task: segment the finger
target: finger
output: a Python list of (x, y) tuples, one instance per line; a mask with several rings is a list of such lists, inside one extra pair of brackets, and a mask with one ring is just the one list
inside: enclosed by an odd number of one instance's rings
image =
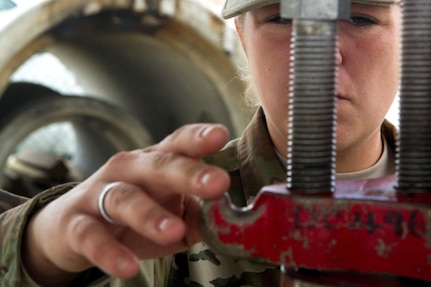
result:
[(174, 132), (157, 145), (153, 147), (160, 151), (176, 153), (196, 158), (200, 158), (218, 151), (227, 143), (229, 136), (228, 130), (223, 125), (217, 124), (194, 124), (181, 127)]
[[(202, 162), (185, 157), (178, 156), (173, 154), (161, 153), (153, 153), (148, 156), (147, 160), (148, 164), (145, 168), (146, 169), (144, 177), (146, 183), (145, 187), (149, 190), (153, 190), (162, 196), (164, 189), (171, 192), (184, 193), (205, 198), (211, 198), (220, 196), (222, 192), (226, 191), (229, 185), (230, 180), (226, 171), (218, 167), (208, 165)], [(158, 181), (150, 180), (156, 178)]]
[(116, 223), (126, 225), (144, 237), (162, 246), (172, 244), (182, 240), (186, 231), (184, 223), (181, 218), (182, 214), (183, 198), (177, 195), (171, 196), (169, 204), (170, 208), (178, 212), (178, 216), (166, 210), (139, 188), (129, 184), (123, 183), (119, 183), (110, 189), (109, 193), (106, 195), (104, 204), (106, 213), (113, 218)]
[[(223, 169), (201, 163), (200, 157), (219, 150), (226, 142), (228, 135), (226, 129), (220, 125), (196, 125), (186, 126), (178, 130), (174, 134), (163, 141), (163, 143), (146, 149), (120, 153), (113, 156), (95, 176), (101, 175), (105, 182), (119, 181), (128, 182), (143, 188), (161, 196), (163, 191), (189, 193), (205, 198), (213, 198), (221, 196), (229, 185), (230, 180), (228, 175)], [(187, 153), (200, 158), (193, 160), (188, 158)]]
[[(134, 276), (138, 272), (139, 266), (138, 258), (129, 250), (117, 241), (109, 231), (94, 218), (89, 216), (82, 215), (73, 218), (68, 226), (66, 238), (70, 238), (70, 244), (71, 248), (76, 254), (80, 254), (95, 266), (99, 267), (106, 273), (116, 277), (127, 278)], [(68, 267), (69, 269), (74, 267)]]
[(227, 189), (230, 183), (230, 178), (226, 171), (219, 167), (207, 165), (199, 160), (197, 160), (171, 153), (155, 151), (151, 152), (146, 152), (127, 154), (118, 157), (116, 156), (112, 158), (107, 168), (111, 170), (111, 176), (119, 181), (127, 182), (140, 187), (148, 192), (153, 197), (158, 200), (164, 197), (169, 193), (178, 193), (192, 195), (208, 199), (221, 196)]

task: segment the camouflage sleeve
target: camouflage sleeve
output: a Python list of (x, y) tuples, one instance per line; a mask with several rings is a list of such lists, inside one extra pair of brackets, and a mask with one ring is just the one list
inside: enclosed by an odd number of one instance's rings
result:
[(0, 286), (9, 286), (13, 287), (20, 286), (30, 287), (39, 285), (32, 281), (23, 268), (20, 256), (21, 256), (20, 249), (24, 228), (29, 217), (33, 213), (73, 187), (76, 184), (68, 184), (56, 187), (40, 194), (30, 200), (8, 193), (4, 191), (0, 191), (0, 245), (1, 249), (0, 258)]
[(152, 260), (144, 260), (140, 262), (140, 270), (138, 274), (134, 277), (130, 279), (111, 279), (110, 284), (102, 287), (161, 287), (166, 286), (167, 282), (167, 278), (169, 271), (172, 259), (171, 255), (166, 257)]
[[(77, 184), (65, 184), (53, 188), (42, 193), (31, 199), (22, 197), (0, 190), (0, 245), (1, 249), (0, 256), (0, 286), (17, 287), (21, 286), (30, 287), (41, 287), (32, 280), (23, 267), (21, 259), (20, 247), (25, 225), (32, 214), (74, 187)], [(128, 280), (121, 280), (110, 278), (97, 268), (93, 268), (82, 274), (71, 286), (106, 287), (142, 287), (165, 286), (167, 279), (168, 270), (170, 266), (171, 257), (167, 257), (154, 260), (142, 261), (139, 274), (132, 279)]]

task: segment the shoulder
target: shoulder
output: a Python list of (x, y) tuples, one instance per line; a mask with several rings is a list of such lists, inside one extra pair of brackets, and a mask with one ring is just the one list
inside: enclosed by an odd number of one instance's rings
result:
[(28, 199), (24, 197), (2, 190), (0, 190), (0, 213), (17, 206), (27, 201)]

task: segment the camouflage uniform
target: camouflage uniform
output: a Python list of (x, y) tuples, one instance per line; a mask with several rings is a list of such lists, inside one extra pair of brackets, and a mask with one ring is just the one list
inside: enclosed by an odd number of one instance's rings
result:
[[(114, 286), (118, 287), (149, 286), (166, 286), (170, 287), (197, 286), (219, 287), (224, 286), (279, 286), (279, 272), (277, 267), (272, 265), (259, 264), (213, 253), (205, 244), (198, 244), (187, 252), (156, 260), (143, 261), (141, 273), (137, 277), (130, 280), (110, 280), (95, 268), (85, 273), (74, 286)], [(218, 165), (226, 169), (230, 174), (232, 182), (229, 192), (234, 203), (240, 206), (246, 205), (250, 199), (254, 197), (262, 186), (277, 183), (284, 182), (286, 177), (284, 167), (276, 153), (267, 131), (263, 111), (259, 109), (241, 138), (231, 142), (220, 152), (213, 156), (206, 159), (208, 163)], [(33, 213), (74, 186), (73, 184), (67, 184), (47, 191), (30, 200), (12, 195), (4, 192), (0, 192), (0, 242), (1, 246), (0, 263), (0, 286), (4, 287), (13, 286), (36, 286), (26, 274), (22, 267), (20, 256), (20, 245), (24, 227), (29, 217)], [(395, 128), (386, 122), (382, 127), (384, 136), (393, 155), (395, 145)]]

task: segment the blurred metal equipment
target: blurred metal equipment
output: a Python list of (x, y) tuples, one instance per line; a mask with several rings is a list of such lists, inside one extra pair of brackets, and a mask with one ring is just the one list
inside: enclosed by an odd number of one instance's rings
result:
[[(238, 40), (230, 26), (223, 20), (196, 0), (117, 0), (113, 1), (93, 0), (33, 0), (0, 13), (0, 95), (10, 91), (11, 77), (32, 56), (42, 52), (54, 55), (71, 71), (84, 89), (86, 97), (107, 102), (140, 122), (141, 132), (136, 131), (134, 126), (122, 125), (123, 143), (129, 141), (127, 148), (138, 148), (159, 141), (176, 128), (184, 124), (196, 122), (217, 122), (225, 124), (229, 129), (233, 138), (239, 135), (250, 118), (250, 112), (244, 108), (243, 98), (244, 84), (237, 76), (236, 66), (243, 56)], [(83, 124), (77, 133), (78, 145), (81, 155), (77, 164), (88, 175), (118, 148), (96, 149), (116, 137), (99, 137)], [(16, 125), (16, 133), (12, 134), (4, 128), (0, 130), (0, 139), (8, 138), (6, 142), (1, 142), (0, 166), (4, 166), (7, 155), (12, 154), (24, 134), (30, 132), (29, 123)], [(14, 121), (28, 121), (24, 112), (7, 118)], [(14, 101), (2, 101), (0, 96), (0, 105), (6, 110), (12, 110)], [(32, 118), (33, 126), (44, 124), (36, 118)], [(45, 114), (56, 113), (52, 108), (43, 110)], [(32, 96), (22, 99), (31, 105)], [(39, 91), (27, 93), (33, 95), (35, 101)], [(52, 122), (60, 121), (61, 115), (57, 113), (58, 119), (52, 118)], [(105, 114), (113, 120), (108, 126), (116, 120), (113, 115)], [(62, 100), (66, 95), (56, 91)], [(136, 142), (137, 135), (143, 136)], [(17, 100), (21, 96), (13, 95)]]
[[(294, 165), (286, 184), (263, 187), (253, 204), (241, 209), (233, 206), (228, 196), (220, 200), (202, 202), (203, 234), (214, 249), (226, 254), (249, 258), (282, 266), (281, 287), (388, 286), (429, 286), (431, 281), (431, 179), (430, 135), (431, 129), (430, 111), (431, 43), (431, 2), (427, 0), (403, 0), (403, 61), (402, 65), (400, 135), (398, 146), (397, 175), (367, 180), (336, 180), (324, 190), (314, 190), (314, 182), (321, 178), (314, 165)], [(328, 13), (325, 8), (312, 1), (292, 0), (282, 0), (282, 14), (286, 3), (295, 12), (286, 14), (288, 18), (293, 18), (293, 41), (296, 49), (305, 51), (295, 51), (293, 90), (293, 104), (292, 121), (296, 117), (295, 104), (306, 100), (320, 85), (311, 85), (310, 90), (301, 90), (303, 82), (317, 80), (300, 77), (314, 59), (303, 60), (310, 49), (307, 45), (296, 45), (295, 38), (302, 36), (301, 31), (313, 32), (323, 27), (319, 22), (320, 16), (339, 15), (340, 1), (318, 1), (322, 5), (328, 4), (332, 12)], [(302, 143), (311, 145), (316, 138), (320, 140), (320, 134), (300, 126), (297, 131), (294, 126), (288, 141), (295, 141), (295, 136), (307, 138), (292, 149), (289, 164), (295, 160), (298, 149), (301, 161)], [(313, 111), (321, 106), (316, 99), (307, 109), (300, 119), (316, 122)], [(328, 71), (328, 75), (321, 75), (322, 90), (333, 86), (334, 71)], [(322, 113), (330, 112), (333, 108), (329, 101)], [(332, 131), (328, 129), (327, 141), (333, 140)], [(328, 52), (327, 58), (333, 60), (332, 52)], [(316, 163), (318, 159), (313, 158), (306, 162)], [(329, 50), (333, 49), (332, 43), (327, 43)], [(306, 21), (302, 19), (309, 11), (312, 15), (305, 17)], [(331, 171), (331, 165), (326, 163), (327, 170)], [(317, 141), (316, 151), (322, 145)], [(336, 125), (328, 119), (329, 126)], [(320, 59), (321, 54), (317, 54), (315, 58)], [(296, 177), (295, 168), (300, 171)], [(303, 181), (303, 185), (294, 185)]]
[[(10, 106), (14, 108), (9, 111), (3, 111), (0, 121), (0, 140), (2, 147), (0, 154), (0, 162), (6, 163), (10, 152), (15, 150), (16, 144), (20, 142), (28, 135), (42, 127), (57, 123), (66, 122), (71, 124), (75, 133), (77, 149), (72, 160), (75, 167), (84, 175), (89, 175), (105, 161), (107, 156), (121, 150), (129, 150), (150, 143), (152, 139), (143, 126), (137, 119), (122, 109), (109, 103), (96, 98), (77, 96), (62, 96), (53, 92), (49, 93), (45, 89), (37, 88), (33, 85), (18, 83), (12, 83), (4, 94), (5, 104), (16, 103)], [(25, 91), (31, 88), (32, 99), (27, 99)], [(5, 183), (4, 174), (0, 174), (1, 183)], [(22, 99), (18, 104), (11, 100)], [(35, 91), (46, 91), (39, 94)], [(54, 180), (52, 184), (60, 183)]]

